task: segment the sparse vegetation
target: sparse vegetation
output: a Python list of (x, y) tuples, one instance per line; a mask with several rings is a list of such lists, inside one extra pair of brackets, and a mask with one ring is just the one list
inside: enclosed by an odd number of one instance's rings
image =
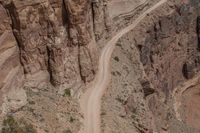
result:
[(121, 47), (122, 46), (120, 42), (117, 42), (116, 45), (117, 46)]
[(72, 133), (72, 131), (68, 129), (66, 130), (64, 130), (63, 133)]
[(74, 122), (75, 119), (71, 116), (70, 117), (70, 123)]
[(66, 96), (69, 97), (71, 96), (71, 93), (70, 88), (68, 88), (64, 90), (64, 92), (63, 96), (66, 97)]
[(1, 133), (37, 133), (36, 131), (31, 124), (28, 124), (23, 120), (22, 119), (18, 121), (15, 120), (13, 116), (8, 116), (6, 117), (8, 118), (4, 119), (3, 123), (2, 127), (3, 126)]
[(114, 59), (115, 61), (119, 62), (119, 57), (115, 56)]
[(36, 103), (33, 101), (29, 101), (29, 104), (34, 105)]

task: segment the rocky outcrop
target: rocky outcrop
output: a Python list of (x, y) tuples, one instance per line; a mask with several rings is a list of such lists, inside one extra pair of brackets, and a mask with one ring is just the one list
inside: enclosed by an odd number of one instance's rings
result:
[(189, 58), (186, 62), (185, 64), (184, 62), (183, 69), (183, 74), (185, 78), (190, 79), (194, 77), (200, 70), (200, 56), (193, 56)]
[[(11, 16), (13, 32), (17, 40), (20, 51), (20, 59), (24, 69), (24, 73), (26, 77), (27, 81), (31, 80), (30, 86), (38, 86), (42, 82), (46, 82), (50, 81), (55, 87), (65, 87), (82, 81), (86, 82), (91, 81), (94, 77), (96, 70), (96, 61), (98, 56), (97, 49), (92, 30), (93, 26), (91, 19), (93, 19), (91, 15), (92, 13), (90, 2), (86, 0), (76, 1), (70, 1), (70, 2), (63, 0), (53, 1), (55, 0), (47, 1), (49, 0), (37, 1), (22, 1), (12, 0), (10, 1), (2, 1), (3, 5), (7, 10)], [(39, 78), (35, 75), (40, 75), (40, 78)]]

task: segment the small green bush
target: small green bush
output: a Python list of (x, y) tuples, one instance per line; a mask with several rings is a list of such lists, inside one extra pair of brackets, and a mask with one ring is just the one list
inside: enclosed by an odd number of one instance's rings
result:
[(64, 90), (64, 95), (62, 96), (66, 96), (70, 97), (71, 96), (71, 92), (69, 88), (68, 88)]
[(66, 130), (64, 130), (63, 133), (72, 133), (72, 131), (68, 129)]

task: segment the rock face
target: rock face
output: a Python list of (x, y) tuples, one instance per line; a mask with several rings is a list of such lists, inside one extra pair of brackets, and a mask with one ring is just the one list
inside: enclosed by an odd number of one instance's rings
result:
[(200, 56), (196, 55), (198, 56), (193, 56), (189, 58), (183, 66), (183, 74), (185, 78), (190, 79), (194, 77), (199, 71), (200, 67)]
[[(72, 89), (76, 88), (77, 89), (85, 85), (84, 83), (92, 81), (97, 70), (98, 52), (98, 48), (96, 44), (93, 28), (93, 13), (91, 1), (87, 0), (72, 1), (64, 0), (33, 0), (35, 1), (27, 0), (22, 1), (16, 0), (0, 0), (0, 17), (5, 19), (0, 19), (0, 68), (1, 66), (0, 73), (1, 74), (0, 81), (0, 105), (2, 108), (0, 113), (4, 112), (4, 114), (9, 112), (8, 105), (10, 95), (16, 103), (19, 99), (18, 99), (21, 95), (21, 103), (11, 104), (12, 111), (15, 111), (22, 106), (26, 104), (26, 94), (20, 93), (24, 86), (41, 89), (46, 88), (56, 88), (57, 91), (69, 88), (73, 91), (78, 91)], [(19, 107), (14, 107), (19, 104)], [(3, 111), (8, 110), (8, 112)], [(16, 90), (20, 89), (20, 91)], [(6, 109), (4, 109), (5, 105)]]
[[(17, 40), (21, 55), (20, 56), (21, 62), (23, 66), (25, 75), (27, 79), (36, 80), (32, 82), (35, 84), (43, 82), (42, 80), (50, 81), (55, 87), (59, 87), (65, 84), (75, 83), (82, 80), (86, 82), (93, 79), (94, 74), (96, 70), (95, 62), (97, 57), (96, 50), (95, 42), (93, 40), (91, 17), (91, 8), (87, 1), (85, 0), (74, 2), (60, 1), (50, 1), (46, 0), (40, 1), (14, 1), (3, 1), (3, 5), (9, 12), (11, 16), (14, 34)], [(35, 76), (40, 73), (40, 77), (39, 79)]]
[[(16, 103), (15, 105), (16, 109), (17, 107), (21, 107), (21, 103), (20, 103), (23, 98), (17, 97), (15, 98), (17, 99), (12, 99), (11, 93), (16, 93), (16, 95), (20, 95), (21, 93), (25, 94), (20, 89), (21, 86), (22, 88), (23, 80), (23, 69), (19, 58), (20, 54), (16, 39), (15, 38), (12, 31), (11, 23), (12, 23), (6, 11), (2, 5), (0, 5), (0, 16), (5, 19), (0, 19), (0, 76), (1, 74), (0, 80), (0, 118), (2, 113), (4, 114), (12, 108), (9, 108), (11, 102)], [(3, 102), (7, 102), (8, 99), (10, 99), (10, 103), (5, 103), (7, 104), (6, 108), (5, 106), (1, 106)], [(18, 103), (15, 101), (19, 100), (19, 102)], [(23, 106), (23, 101), (22, 104)]]

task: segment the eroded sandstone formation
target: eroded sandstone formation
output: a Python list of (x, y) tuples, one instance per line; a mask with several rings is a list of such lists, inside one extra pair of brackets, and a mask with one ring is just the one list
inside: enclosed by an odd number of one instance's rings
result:
[[(28, 79), (34, 79), (39, 83), (48, 78), (54, 86), (58, 87), (64, 84), (69, 84), (73, 82), (75, 83), (81, 80), (88, 81), (92, 79), (96, 70), (95, 62), (97, 57), (96, 52), (96, 48), (94, 40), (93, 42), (92, 24), (90, 20), (91, 19), (91, 8), (87, 1), (84, 0), (75, 2), (71, 1), (51, 1), (46, 0), (42, 1), (4, 1), (3, 3), (4, 7), (8, 10), (10, 14), (12, 19), (13, 31), (17, 40), (20, 51), (20, 58), (24, 69), (24, 73)], [(40, 72), (40, 80), (36, 76)]]

